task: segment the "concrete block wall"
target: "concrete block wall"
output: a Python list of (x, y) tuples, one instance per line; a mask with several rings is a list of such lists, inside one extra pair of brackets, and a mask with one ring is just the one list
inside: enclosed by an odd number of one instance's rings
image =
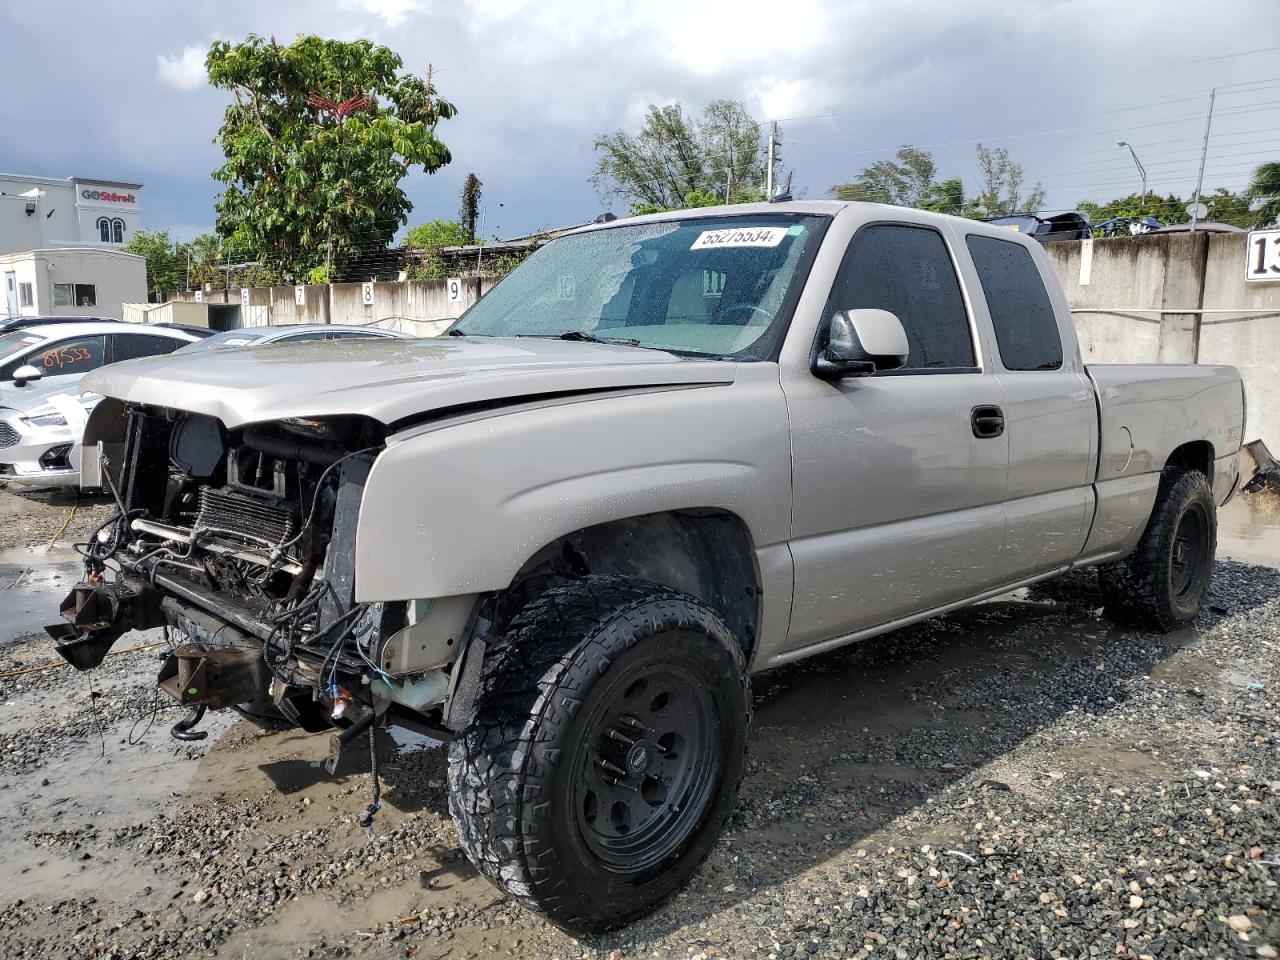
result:
[[(1246, 441), (1260, 437), (1280, 449), (1280, 383), (1275, 375), (1280, 366), (1280, 316), (1265, 316), (1269, 311), (1280, 315), (1280, 282), (1249, 282), (1245, 280), (1248, 234), (1174, 234), (1056, 243), (1045, 246), (1070, 303), (1086, 361), (1204, 363), (1233, 365), (1241, 371), (1247, 398)], [(1085, 313), (1081, 308), (1104, 308), (1118, 313)], [(1203, 313), (1177, 313), (1178, 307)]]
[[(365, 303), (363, 283), (308, 285), (303, 288), (303, 304), (297, 304), (294, 286), (249, 288), (247, 306), (241, 306), (241, 326), (328, 323), (358, 325), (375, 324), (386, 328), (403, 330), (419, 336), (438, 335), (497, 281), (493, 278), (461, 278), (460, 299), (450, 302), (447, 280), (374, 282), (372, 303)], [(204, 301), (210, 303), (242, 303), (240, 288), (206, 291)], [(194, 292), (176, 294), (174, 299), (193, 300)]]
[(1045, 248), (1059, 275), (1072, 308), (1103, 308), (1124, 311), (1123, 315), (1082, 312), (1073, 314), (1085, 360), (1124, 362), (1194, 362), (1194, 336), (1195, 314), (1161, 314), (1155, 311), (1185, 307), (1197, 309), (1204, 272), (1204, 234), (1122, 238), (1053, 243)]
[(1262, 437), (1274, 451), (1280, 448), (1280, 281), (1250, 282), (1245, 280), (1247, 235), (1228, 234), (1209, 237), (1203, 305), (1205, 311), (1199, 333), (1199, 363), (1230, 364), (1240, 369), (1245, 384), (1247, 404), (1246, 440)]

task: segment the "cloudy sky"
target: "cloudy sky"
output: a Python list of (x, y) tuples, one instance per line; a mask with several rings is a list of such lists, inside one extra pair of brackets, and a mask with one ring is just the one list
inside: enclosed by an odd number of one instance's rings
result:
[(286, 40), (301, 32), (344, 38), (367, 37), (394, 48), (413, 72), (434, 64), (440, 91), (460, 109), (439, 131), (456, 159), (436, 175), (416, 174), (404, 182), (419, 219), (456, 216), (458, 188), (470, 170), (484, 181), (484, 233), (508, 236), (591, 218), (608, 206), (590, 186), (594, 133), (637, 126), (646, 104), (678, 101), (696, 109), (715, 97), (739, 98), (762, 120), (781, 119), (783, 155), (798, 194), (815, 197), (906, 142), (930, 148), (943, 175), (975, 182), (974, 143), (1005, 146), (1048, 191), (1048, 208), (1071, 208), (1081, 198), (1106, 198), (1138, 189), (1137, 174), (1117, 140), (1131, 141), (1148, 167), (1152, 190), (1189, 194), (1194, 188), (1209, 87), (1219, 88), (1205, 187), (1243, 188), (1255, 163), (1280, 157), (1280, 29), (1273, 0), (1168, 3), (1164, 0), (1026, 0), (787, 2), (668, 0), (622, 3), (554, 0), (220, 0), (215, 5), (146, 0), (8, 3), (1, 10), (0, 170), (50, 176), (81, 175), (143, 182), (143, 224), (185, 237), (212, 227), (218, 149), (212, 143), (227, 96), (204, 83), (203, 57), (210, 40), (256, 33)]

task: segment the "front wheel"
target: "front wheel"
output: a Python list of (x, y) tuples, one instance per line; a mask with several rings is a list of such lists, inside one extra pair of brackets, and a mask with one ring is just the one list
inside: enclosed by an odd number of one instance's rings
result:
[(600, 932), (646, 915), (686, 883), (710, 851), (733, 807), (743, 770), (750, 709), (749, 683), (742, 649), (720, 617), (695, 598), (655, 584), (595, 576), (552, 588), (523, 609), (496, 648), (490, 645), (483, 668), (476, 718), (450, 746), (450, 806), (464, 849), (477, 868), (499, 888), (574, 934)]
[(1193, 621), (1200, 611), (1208, 592), (1216, 553), (1216, 507), (1207, 478), (1197, 470), (1176, 473), (1170, 472), (1163, 476), (1153, 513), (1133, 555), (1118, 563), (1099, 567), (1099, 578), (1109, 609), (1124, 618), (1166, 632)]

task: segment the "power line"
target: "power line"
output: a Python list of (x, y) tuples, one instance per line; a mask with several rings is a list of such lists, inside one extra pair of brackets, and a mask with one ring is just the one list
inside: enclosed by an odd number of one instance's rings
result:
[(1280, 46), (1269, 47), (1196, 59), (1162, 64), (1144, 69), (1140, 72), (1148, 72), (1176, 67), (1217, 61), (1239, 57), (1271, 52), (1280, 51)]

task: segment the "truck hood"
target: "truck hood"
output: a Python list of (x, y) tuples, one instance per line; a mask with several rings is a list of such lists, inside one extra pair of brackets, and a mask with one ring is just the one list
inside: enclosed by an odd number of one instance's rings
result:
[(634, 388), (732, 383), (737, 369), (733, 362), (684, 359), (665, 352), (618, 345), (529, 338), (440, 337), (421, 339), (362, 339), (306, 342), (153, 357), (110, 365), (86, 375), (79, 388), (132, 403), (175, 408), (214, 416), (230, 427), (287, 417), (318, 417), (347, 414), (364, 415), (388, 425), (437, 410), (510, 399)]

